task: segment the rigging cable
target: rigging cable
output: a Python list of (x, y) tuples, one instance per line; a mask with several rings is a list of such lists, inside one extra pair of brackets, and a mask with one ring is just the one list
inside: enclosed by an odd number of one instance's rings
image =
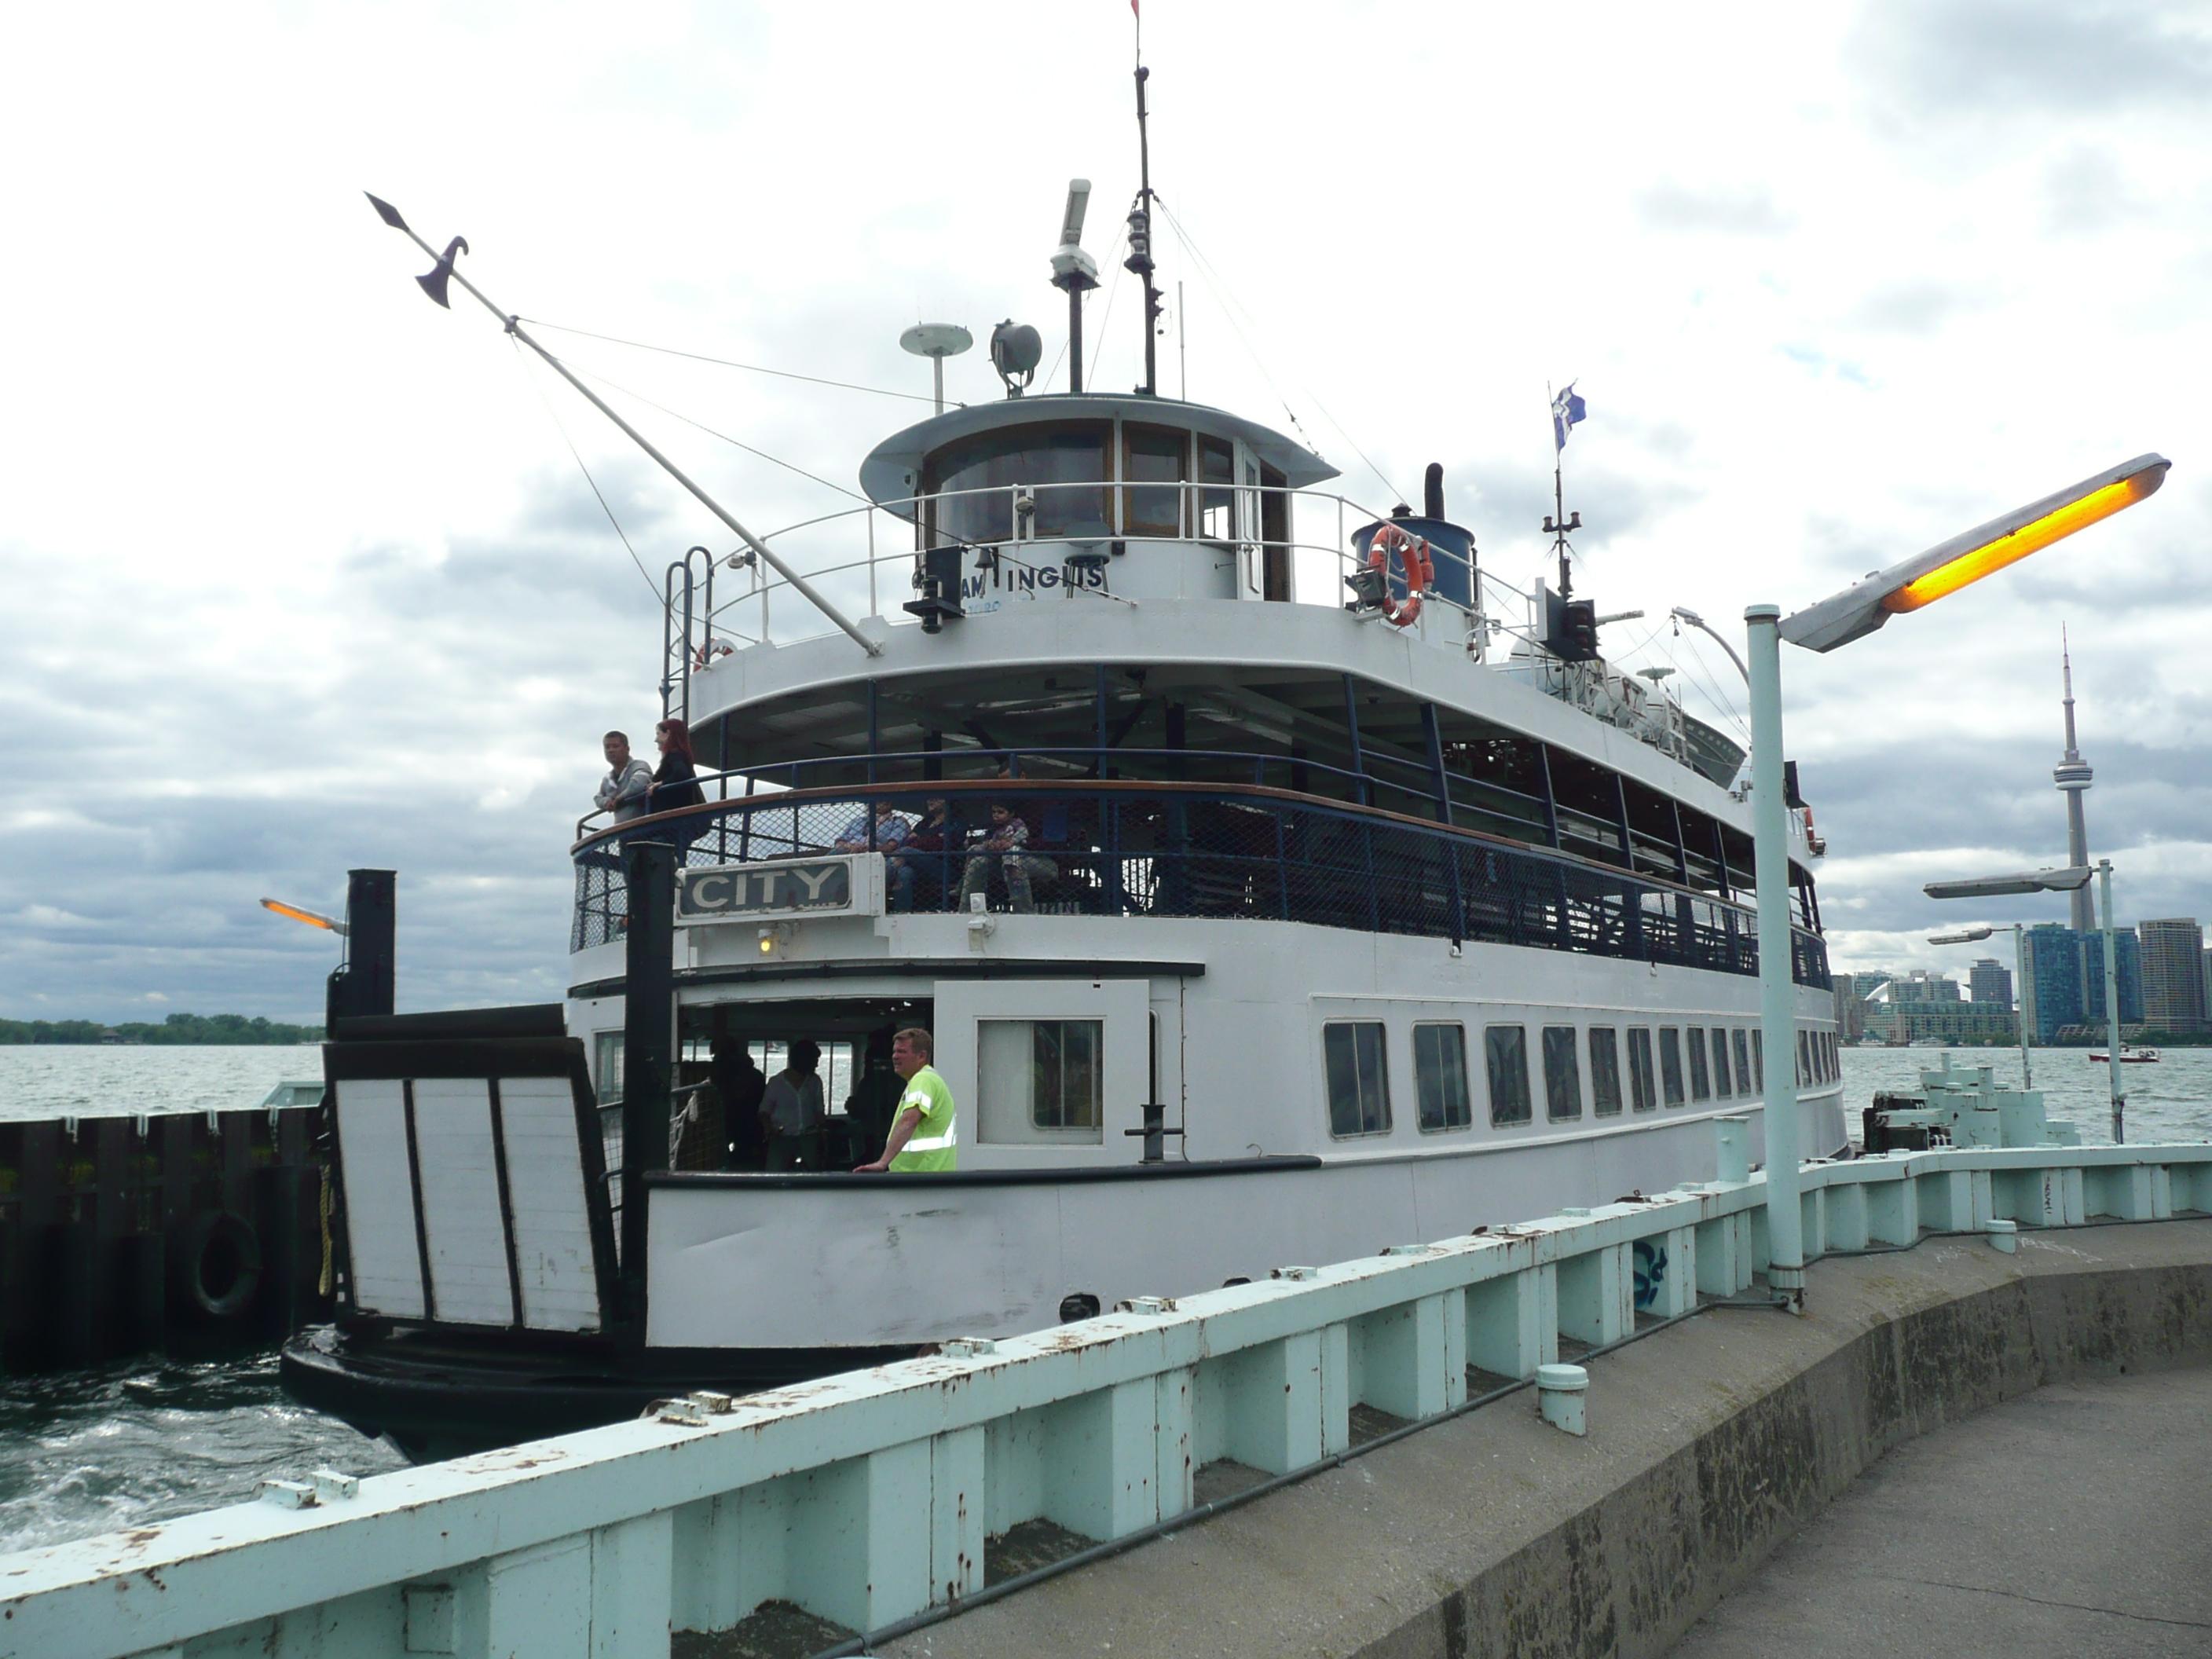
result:
[(522, 357), (520, 345), (510, 334), (509, 342), (515, 350), (517, 365), (562, 437), (631, 560), (653, 595), (656, 608), (666, 614), (668, 608), (666, 595), (653, 579), (639, 557), (613, 511), (541, 386), (532, 374), (529, 362)]
[[(917, 402), (934, 404), (933, 395), (908, 392), (788, 371), (716, 357), (708, 355), (641, 342), (550, 322), (537, 318), (522, 318), (532, 325), (640, 349), (771, 376)], [(967, 404), (951, 399), (948, 406), (965, 408)]]
[[(1259, 320), (1230, 292), (1225, 280), (1164, 200), (1158, 204), (1179, 241), (1215, 292), (1232, 327), (1277, 396), (1302, 437), (1319, 453), (1262, 359), (1236, 320), (1235, 313), (1241, 310), (1256, 330)], [(1395, 500), (1401, 502), (1410, 500), (1382, 471), (1309, 385), (1303, 390)]]

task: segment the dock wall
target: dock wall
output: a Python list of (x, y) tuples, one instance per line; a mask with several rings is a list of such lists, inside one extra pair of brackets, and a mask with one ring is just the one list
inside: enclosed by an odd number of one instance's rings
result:
[[(1743, 1303), (1765, 1260), (1763, 1175), (1719, 1181), (1323, 1267), (1282, 1267), (1267, 1280), (1179, 1298), (1137, 1297), (1103, 1317), (735, 1400), (696, 1395), (636, 1421), (364, 1480), (305, 1468), (265, 1482), (261, 1501), (0, 1559), (0, 1656), (195, 1659), (395, 1652), (653, 1656), (752, 1650), (757, 1620), (801, 1613), (829, 1636), (866, 1631), (875, 1652), (951, 1608), (908, 1652), (1098, 1650), (1254, 1652), (1652, 1652), (1883, 1443), (2048, 1370), (2199, 1352), (2212, 1230), (2212, 1145), (1943, 1150), (1805, 1166), (1806, 1249), (1822, 1254), (1809, 1320)], [(1537, 1424), (1522, 1395), (1478, 1403), (1565, 1355), (1591, 1358), (1590, 1435), (1574, 1439)], [(1124, 1553), (1024, 1589), (1011, 1542), (1122, 1548)], [(2048, 1304), (2006, 1303), (2013, 1279), (2051, 1273), (2078, 1280)], [(1231, 1510), (1227, 1486), (1289, 1483)], [(1012, 1646), (977, 1644), (1037, 1619)]]
[[(1299, 1653), (1392, 1659), (1666, 1655), (1702, 1614), (1752, 1577), (1770, 1553), (1891, 1448), (2052, 1382), (2212, 1363), (2212, 1218), (2022, 1235), (2018, 1255), (2001, 1255), (1978, 1239), (1927, 1240), (1911, 1252), (1827, 1259), (1812, 1270), (1807, 1317), (1717, 1310), (1589, 1362), (1589, 1437), (1577, 1441), (1541, 1423), (1527, 1393), (1442, 1425), (1191, 1528), (1060, 1577), (878, 1650), (906, 1659), (1189, 1651), (1201, 1630), (1210, 1655)], [(1991, 1531), (2047, 1527), (2068, 1501), (2054, 1486), (2048, 1514), (1991, 1514)]]
[(272, 1342), (330, 1310), (320, 1291), (322, 1166), (314, 1146), (320, 1107), (0, 1121), (0, 1372), (18, 1373), (86, 1365), (154, 1348), (191, 1356)]

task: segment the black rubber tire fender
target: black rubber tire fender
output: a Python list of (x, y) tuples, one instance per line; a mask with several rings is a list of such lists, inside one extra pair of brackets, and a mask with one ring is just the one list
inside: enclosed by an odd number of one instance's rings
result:
[(241, 1318), (250, 1311), (258, 1296), (263, 1275), (263, 1253), (258, 1236), (249, 1220), (227, 1210), (205, 1212), (180, 1228), (176, 1236), (173, 1289), (178, 1299), (178, 1311), (191, 1321), (221, 1323)]

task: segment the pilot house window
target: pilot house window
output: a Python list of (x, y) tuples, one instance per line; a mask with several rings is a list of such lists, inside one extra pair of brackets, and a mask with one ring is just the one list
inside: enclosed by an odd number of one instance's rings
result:
[(1036, 504), (1030, 535), (1041, 539), (1109, 537), (1107, 447), (1111, 427), (1103, 422), (1019, 427), (950, 446), (930, 456), (924, 471), (924, 545), (963, 543), (995, 544), (1012, 538), (1016, 486), (1028, 486)]
[(1340, 1137), (1387, 1133), (1390, 1127), (1382, 1024), (1377, 1021), (1332, 1022), (1324, 1027), (1324, 1060), (1331, 1134)]
[(1124, 427), (1122, 530), (1127, 536), (1173, 538), (1182, 534), (1182, 485), (1188, 479), (1189, 435), (1182, 431), (1131, 424)]

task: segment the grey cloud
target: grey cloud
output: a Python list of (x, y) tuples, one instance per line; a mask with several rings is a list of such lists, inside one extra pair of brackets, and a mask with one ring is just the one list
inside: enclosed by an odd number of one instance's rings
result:
[(1851, 325), (1880, 332), (1916, 335), (1933, 334), (1961, 313), (1980, 308), (1986, 298), (1966, 286), (1928, 280), (1889, 284), (1866, 295), (1846, 319)]
[(1641, 191), (1635, 198), (1636, 212), (1644, 224), (1656, 230), (1773, 237), (1787, 233), (1796, 224), (1796, 216), (1780, 206), (1764, 185), (1727, 186), (1723, 185), (1687, 186), (1669, 181)]
[(2039, 121), (2055, 113), (2096, 113), (2165, 105), (2202, 118), (2212, 105), (2212, 45), (2200, 7), (2149, 0), (2117, 0), (2075, 5), (2015, 4), (2005, 0), (1895, 0), (1873, 9), (1850, 48), (1869, 83), (1908, 116), (1933, 122), (1997, 113)]

